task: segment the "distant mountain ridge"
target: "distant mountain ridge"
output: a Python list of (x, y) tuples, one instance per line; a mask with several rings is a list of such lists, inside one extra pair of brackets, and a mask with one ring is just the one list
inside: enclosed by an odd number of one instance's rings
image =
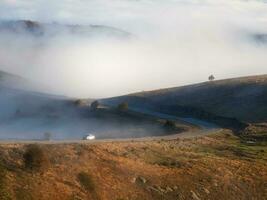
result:
[(82, 36), (88, 37), (89, 36), (108, 36), (122, 38), (127, 38), (131, 36), (131, 34), (125, 31), (112, 27), (100, 25), (73, 25), (54, 23), (44, 23), (35, 21), (27, 20), (13, 20), (15, 21), (9, 20), (11, 21), (0, 21), (0, 33), (8, 33), (20, 35), (27, 35), (37, 37), (46, 37), (44, 36), (50, 37), (57, 36), (63, 34)]

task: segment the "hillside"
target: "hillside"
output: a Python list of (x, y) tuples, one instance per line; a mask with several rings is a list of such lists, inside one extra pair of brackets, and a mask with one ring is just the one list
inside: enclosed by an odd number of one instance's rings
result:
[(208, 136), (189, 139), (157, 140), (149, 141), (120, 141), (88, 143), (54, 144), (38, 144), (47, 157), (46, 162), (41, 165), (45, 167), (42, 171), (33, 170), (26, 168), (23, 157), (29, 145), (25, 144), (0, 144), (0, 199), (35, 200), (45, 200), (49, 199), (58, 200), (118, 200), (122, 199), (139, 200), (175, 200), (179, 199), (184, 200), (214, 199), (221, 200), (252, 199), (263, 200), (267, 198), (266, 193), (267, 168), (266, 164), (267, 158), (267, 148), (266, 143), (259, 143), (249, 144), (232, 135), (232, 133), (226, 130)]
[[(190, 125), (176, 121), (176, 129), (169, 130), (164, 128), (164, 120), (129, 110), (122, 112), (115, 108), (102, 106), (93, 112), (88, 105), (93, 100), (79, 100), (35, 92), (1, 85), (0, 79), (0, 103), (1, 109), (7, 108), (20, 109), (11, 111), (9, 117), (2, 115), (0, 127), (1, 140), (0, 145), (0, 200), (8, 200), (12, 199), (21, 200), (44, 200), (48, 199), (59, 200), (118, 200), (122, 199), (141, 200), (214, 199), (222, 200), (249, 199), (266, 199), (265, 184), (267, 177), (267, 170), (266, 166), (267, 156), (266, 136), (267, 124), (263, 123), (249, 126), (241, 136), (236, 136), (232, 131), (224, 129), (204, 131), (203, 135), (192, 135), (188, 132), (167, 137), (162, 136), (192, 130)], [(200, 93), (206, 91), (215, 93), (215, 88), (225, 87), (224, 93), (235, 85), (256, 85), (256, 88), (265, 81), (265, 76), (255, 77), (217, 81), (182, 87), (135, 94), (127, 96), (102, 101), (117, 103), (122, 100), (140, 108), (156, 109), (160, 102), (179, 97), (171, 94), (180, 94), (180, 98), (196, 93), (200, 96), (200, 100), (208, 105), (209, 101)], [(90, 142), (79, 140), (84, 134), (93, 130), (99, 140)], [(51, 131), (53, 139), (61, 139), (61, 141), (27, 141), (31, 139), (41, 140), (45, 131)], [(29, 149), (34, 147), (33, 155), (37, 160), (35, 164), (29, 165), (26, 155)], [(8, 80), (23, 80), (14, 75), (3, 72), (1, 76)], [(17, 137), (20, 141), (6, 141), (7, 137)], [(132, 139), (134, 137), (143, 137), (147, 138)], [(146, 136), (161, 136), (151, 138)], [(193, 110), (189, 109), (187, 115)], [(245, 98), (249, 93), (244, 93)], [(255, 95), (254, 90), (250, 94)], [(123, 140), (118, 138), (129, 138)]]
[(103, 100), (103, 102), (110, 103), (117, 103), (123, 101), (127, 101), (131, 105), (137, 107), (143, 107), (151, 109), (157, 109), (163, 112), (184, 116), (196, 116), (209, 118), (209, 116), (220, 116), (230, 118), (235, 118), (241, 121), (248, 122), (261, 122), (267, 120), (267, 75), (261, 75), (259, 76), (253, 76), (206, 82), (185, 86), (163, 89), (132, 94), (124, 96)]

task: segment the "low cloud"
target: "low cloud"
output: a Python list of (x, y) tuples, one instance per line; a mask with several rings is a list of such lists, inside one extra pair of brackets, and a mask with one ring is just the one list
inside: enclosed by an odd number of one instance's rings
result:
[(224, 78), (267, 73), (266, 61), (267, 44), (254, 38), (255, 34), (267, 34), (267, 3), (260, 1), (125, 1), (118, 0), (110, 2), (105, 0), (56, 2), (52, 1), (0, 1), (0, 19), (5, 20), (30, 19), (48, 23), (75, 24), (87, 25), (96, 24), (114, 27), (131, 33), (132, 37), (125, 39), (110, 37), (83, 37), (63, 33), (54, 37), (34, 37), (26, 35), (8, 34), (4, 33), (0, 34), (0, 64), (2, 69), (22, 76), (45, 85), (56, 93), (78, 97), (107, 97), (144, 90), (148, 90), (187, 84), (206, 80), (209, 74), (214, 74), (216, 78)]

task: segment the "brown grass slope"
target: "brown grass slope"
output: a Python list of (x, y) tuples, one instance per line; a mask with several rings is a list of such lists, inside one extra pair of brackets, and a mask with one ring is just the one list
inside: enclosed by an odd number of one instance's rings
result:
[(23, 144), (0, 144), (0, 151), (2, 167), (0, 169), (0, 194), (5, 194), (1, 199), (34, 200), (98, 200), (160, 200), (213, 199), (224, 200), (249, 199), (262, 200), (267, 198), (266, 194), (267, 169), (266, 165), (267, 157), (267, 148), (266, 143), (259, 143), (249, 144), (232, 135), (229, 131), (224, 130), (219, 133), (197, 138), (168, 140), (112, 142), (73, 144), (39, 144), (50, 160), (50, 167), (46, 171), (38, 172), (26, 169), (23, 160), (23, 155), (28, 147)]
[(258, 76), (253, 76), (229, 79), (207, 82), (185, 86), (137, 93), (128, 95), (127, 98), (132, 99), (137, 99), (148, 104), (148, 101), (156, 105), (163, 106), (168, 106), (171, 108), (177, 106), (187, 106), (197, 108), (216, 115), (221, 116), (235, 118), (242, 121), (249, 122), (259, 122), (267, 120), (267, 75), (260, 75)]

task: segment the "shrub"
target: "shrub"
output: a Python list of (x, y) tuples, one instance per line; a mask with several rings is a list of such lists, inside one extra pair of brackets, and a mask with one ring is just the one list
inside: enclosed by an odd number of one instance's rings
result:
[(176, 127), (176, 125), (174, 121), (170, 120), (166, 120), (164, 126), (166, 128), (171, 129), (175, 129)]
[(29, 145), (26, 151), (23, 156), (24, 160), (25, 167), (28, 169), (36, 171), (43, 171), (48, 169), (50, 165), (50, 162), (47, 155), (45, 151), (37, 145)]
[(92, 102), (90, 106), (91, 110), (97, 110), (98, 106), (99, 106), (99, 102), (97, 101), (93, 101), (95, 102)]
[(91, 192), (95, 190), (95, 186), (93, 181), (91, 177), (88, 173), (84, 172), (80, 172), (77, 176), (78, 180), (83, 188), (88, 191)]
[(121, 111), (127, 111), (128, 109), (128, 103), (127, 102), (123, 102), (118, 105), (118, 110)]

